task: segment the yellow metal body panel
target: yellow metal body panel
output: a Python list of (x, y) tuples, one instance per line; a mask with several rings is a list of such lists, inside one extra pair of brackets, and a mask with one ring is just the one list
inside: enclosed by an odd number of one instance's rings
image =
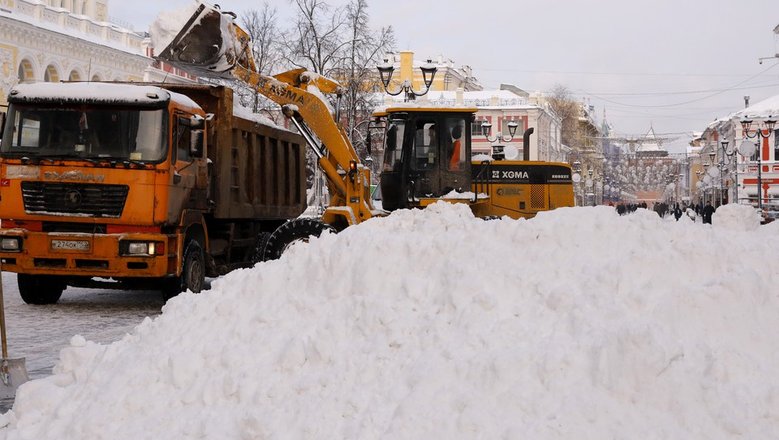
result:
[(481, 216), (508, 216), (514, 218), (532, 218), (539, 212), (564, 207), (574, 207), (574, 194), (570, 167), (568, 163), (520, 161), (494, 161), (488, 165), (474, 162), (475, 172), (483, 171), (482, 175), (472, 183), (472, 192), (487, 195), (487, 208)]

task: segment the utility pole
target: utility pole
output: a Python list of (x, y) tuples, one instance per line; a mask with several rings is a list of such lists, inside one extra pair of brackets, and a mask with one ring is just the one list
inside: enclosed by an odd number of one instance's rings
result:
[[(762, 65), (763, 60), (775, 58), (779, 58), (779, 53), (776, 53), (775, 55), (767, 57), (762, 57), (758, 59), (760, 65), (761, 63)], [(779, 36), (779, 25), (777, 25), (773, 30), (774, 33), (778, 36)]]

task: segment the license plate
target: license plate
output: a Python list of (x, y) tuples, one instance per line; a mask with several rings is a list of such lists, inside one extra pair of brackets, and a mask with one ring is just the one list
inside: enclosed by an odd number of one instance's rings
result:
[(57, 250), (89, 250), (90, 246), (89, 241), (85, 240), (52, 240), (51, 245), (52, 249)]

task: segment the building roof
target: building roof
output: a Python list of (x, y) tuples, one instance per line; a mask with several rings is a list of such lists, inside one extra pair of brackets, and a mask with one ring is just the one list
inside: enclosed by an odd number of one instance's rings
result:
[(779, 117), (779, 95), (774, 96), (766, 99), (737, 112), (731, 114), (728, 119), (752, 118), (762, 119), (770, 117), (776, 118)]
[[(9, 9), (0, 8), (0, 18), (6, 18), (28, 24), (39, 28), (73, 37), (102, 46), (137, 55), (145, 56), (141, 47), (134, 47), (123, 43), (120, 38), (103, 38), (93, 33), (85, 32), (75, 26), (65, 26), (47, 19), (48, 14), (43, 18), (38, 18), (27, 13), (17, 6)], [(74, 14), (66, 9), (40, 5), (48, 12), (55, 15), (66, 14), (74, 19), (88, 23), (87, 29), (94, 25), (102, 29), (108, 29), (109, 34), (118, 35), (128, 35), (140, 42), (144, 38), (141, 34), (109, 22), (100, 22), (84, 15)]]
[(467, 106), (474, 106), (483, 109), (505, 109), (509, 108), (514, 109), (536, 109), (541, 107), (537, 105), (529, 103), (527, 99), (512, 92), (507, 90), (484, 90), (480, 91), (465, 91), (461, 92), (453, 91), (431, 91), (426, 95), (426, 99), (432, 102), (455, 102), (457, 99), (457, 94), (462, 93), (463, 104)]

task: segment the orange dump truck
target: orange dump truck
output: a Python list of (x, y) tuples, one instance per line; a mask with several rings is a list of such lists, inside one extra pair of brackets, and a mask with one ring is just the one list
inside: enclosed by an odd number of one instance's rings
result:
[(213, 277), (258, 262), (270, 233), (287, 220), (299, 216), (305, 209), (305, 140), (300, 136), (269, 123), (250, 113), (234, 110), (232, 90), (221, 86), (152, 84), (78, 83), (19, 84), (11, 92), (0, 147), (0, 257), (3, 270), (18, 273), (19, 292), (26, 303), (48, 304), (57, 302), (66, 286), (162, 290), (168, 297), (185, 290), (201, 291), (206, 276)]

